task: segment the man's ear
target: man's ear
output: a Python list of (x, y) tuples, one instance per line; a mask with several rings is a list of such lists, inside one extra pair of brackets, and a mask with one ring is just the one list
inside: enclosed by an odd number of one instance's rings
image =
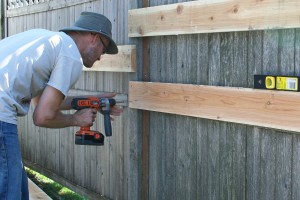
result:
[(95, 33), (91, 33), (92, 37), (92, 43), (94, 44), (98, 44), (99, 40), (99, 35)]

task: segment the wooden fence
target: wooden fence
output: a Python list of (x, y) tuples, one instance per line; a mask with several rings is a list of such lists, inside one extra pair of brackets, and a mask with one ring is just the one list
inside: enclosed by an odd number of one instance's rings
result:
[[(101, 195), (113, 199), (216, 199), (291, 200), (300, 198), (300, 137), (298, 128), (281, 130), (273, 120), (270, 124), (252, 124), (246, 120), (241, 124), (200, 115), (189, 114), (186, 109), (196, 112), (201, 108), (208, 112), (210, 107), (202, 107), (201, 103), (197, 104), (197, 98), (202, 99), (200, 89), (212, 86), (231, 87), (253, 88), (253, 74), (263, 74), (300, 75), (300, 36), (298, 15), (299, 3), (291, 0), (279, 1), (271, 0), (259, 1), (249, 0), (245, 1), (229, 0), (207, 1), (203, 0), (195, 1), (160, 0), (150, 1), (123, 0), (65, 1), (52, 1), (31, 5), (34, 9), (22, 8), (7, 10), (8, 28), (8, 35), (36, 27), (57, 30), (72, 23), (82, 10), (89, 10), (105, 13), (113, 22), (113, 36), (118, 45), (136, 45), (136, 69), (131, 72), (119, 72), (85, 71), (79, 81), (71, 92), (75, 94), (111, 91), (117, 92), (120, 98), (129, 95), (130, 107), (126, 107), (123, 116), (116, 119), (113, 125), (113, 136), (105, 141), (105, 146), (100, 148), (75, 146), (73, 142), (76, 128), (69, 128), (57, 130), (38, 128), (32, 125), (31, 112), (27, 118), (20, 118), (19, 130), (23, 156), (28, 165), (45, 173), (90, 198), (99, 199)], [(156, 82), (160, 87), (169, 82), (173, 89), (166, 88), (154, 90), (148, 88), (153, 84), (148, 82)], [(145, 81), (143, 89), (129, 90), (129, 85), (139, 84), (131, 81)], [(103, 130), (103, 119), (99, 117), (94, 129)], [(169, 103), (162, 101), (166, 107), (159, 107), (159, 99), (172, 99)], [(294, 113), (291, 107), (279, 115), (291, 117), (288, 112)], [(265, 112), (258, 113), (258, 119), (269, 116)], [(195, 97), (186, 90), (196, 87)], [(295, 103), (300, 96), (298, 93), (292, 93)], [(219, 101), (219, 97), (216, 92), (211, 100)], [(290, 119), (293, 125), (298, 124), (299, 119)], [(231, 100), (222, 103), (229, 104), (236, 100)], [(229, 19), (234, 24), (225, 24)], [(224, 110), (224, 117), (230, 111)], [(283, 96), (290, 96), (288, 91)], [(194, 107), (190, 107), (190, 99)], [(181, 90), (176, 94), (176, 88)], [(272, 109), (271, 116), (275, 113)]]

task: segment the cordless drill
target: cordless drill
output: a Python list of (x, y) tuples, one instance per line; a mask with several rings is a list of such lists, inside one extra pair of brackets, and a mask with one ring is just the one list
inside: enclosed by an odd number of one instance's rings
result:
[[(116, 104), (116, 103), (115, 99), (109, 98), (108, 98), (86, 97), (88, 98), (74, 98), (71, 103), (73, 109), (78, 110), (89, 108), (101, 109), (104, 116), (104, 120), (105, 134), (106, 136), (110, 136), (112, 135), (112, 131), (110, 117), (110, 106), (112, 106)], [(104, 135), (98, 131), (90, 130), (90, 127), (81, 127), (79, 131), (76, 132), (75, 137), (75, 144), (82, 145), (98, 145), (96, 146), (104, 145)]]

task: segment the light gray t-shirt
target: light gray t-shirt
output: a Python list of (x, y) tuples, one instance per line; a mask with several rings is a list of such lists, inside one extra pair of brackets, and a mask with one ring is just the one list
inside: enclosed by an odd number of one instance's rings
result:
[(0, 120), (9, 123), (17, 124), (17, 116), (22, 116), (28, 113), (30, 102), (32, 98), (41, 94), (44, 88), (48, 85), (53, 87), (60, 91), (66, 96), (69, 90), (76, 82), (79, 78), (82, 71), (83, 64), (80, 53), (72, 38), (62, 32), (54, 32), (42, 29), (33, 29), (4, 39), (0, 41)]

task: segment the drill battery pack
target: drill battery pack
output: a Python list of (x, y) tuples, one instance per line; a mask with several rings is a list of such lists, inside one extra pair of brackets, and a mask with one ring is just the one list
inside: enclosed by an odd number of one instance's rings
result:
[(263, 75), (254, 75), (254, 89), (265, 89), (274, 90), (293, 91), (300, 91), (299, 88), (299, 83), (300, 77), (294, 76), (283, 76)]
[(99, 132), (95, 132), (92, 134), (85, 134), (79, 131), (75, 134), (75, 144), (78, 145), (86, 145), (103, 146), (104, 144), (104, 135)]

